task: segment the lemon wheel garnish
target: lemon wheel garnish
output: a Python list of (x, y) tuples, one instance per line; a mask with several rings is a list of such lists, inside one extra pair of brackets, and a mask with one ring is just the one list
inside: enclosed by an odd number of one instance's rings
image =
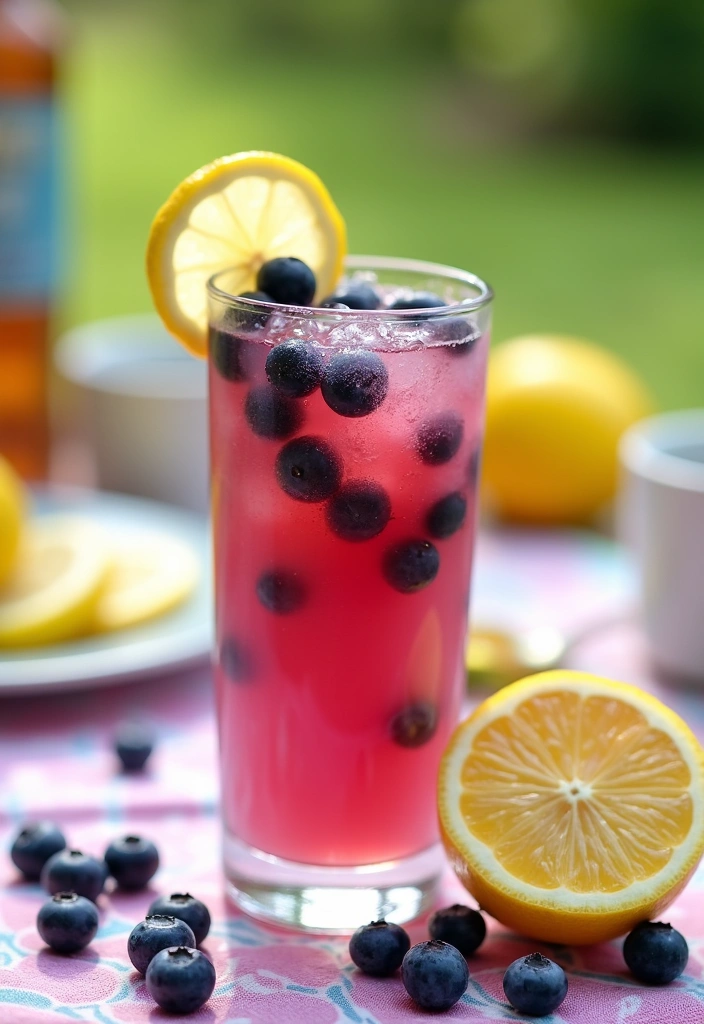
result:
[(27, 512), (27, 504), (23, 486), (19, 478), (7, 461), (0, 455), (0, 586), (10, 573), (15, 562), (20, 544), (24, 520)]
[(147, 533), (123, 537), (112, 545), (112, 565), (95, 609), (93, 627), (100, 632), (110, 631), (136, 625), (161, 615), (181, 604), (194, 591), (199, 575), (198, 561), (191, 548), (179, 540), (161, 535)]
[(331, 292), (341, 273), (346, 249), (346, 225), (319, 176), (293, 159), (267, 152), (245, 152), (223, 157), (197, 170), (183, 181), (159, 210), (152, 225), (147, 248), (147, 274), (154, 304), (166, 327), (195, 355), (206, 355), (207, 315), (206, 281), (215, 273), (231, 270), (222, 284), (231, 295), (255, 289), (257, 273), (263, 262), (276, 257), (293, 256), (305, 261), (316, 275), (318, 298)]
[(88, 632), (103, 582), (110, 566), (110, 548), (107, 535), (89, 520), (51, 516), (29, 524), (25, 528), (14, 569), (0, 590), (0, 648), (36, 646), (70, 639)]
[(554, 670), (517, 682), (488, 699), (456, 730), (443, 757), (439, 779), (439, 813), (444, 843), (458, 876), (486, 911), (521, 934), (553, 942), (581, 944), (608, 940), (661, 913), (684, 887), (704, 852), (704, 754), (695, 736), (675, 713), (638, 688), (578, 672)]

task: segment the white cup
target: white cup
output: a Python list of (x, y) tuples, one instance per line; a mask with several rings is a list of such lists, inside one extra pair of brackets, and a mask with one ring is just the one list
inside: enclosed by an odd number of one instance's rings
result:
[(190, 356), (165, 330), (156, 316), (121, 317), (90, 323), (70, 331), (58, 341), (54, 359), (61, 375), (79, 387), (83, 401), (82, 431), (93, 452), (98, 485), (105, 489), (130, 493), (182, 506), (204, 513), (208, 507), (207, 363)]
[(623, 482), (619, 504), (619, 524), (622, 537), (635, 554), (640, 574), (644, 626), (655, 664), (667, 674), (686, 679), (704, 681), (704, 409), (665, 414), (647, 419), (630, 428), (622, 438), (620, 448)]

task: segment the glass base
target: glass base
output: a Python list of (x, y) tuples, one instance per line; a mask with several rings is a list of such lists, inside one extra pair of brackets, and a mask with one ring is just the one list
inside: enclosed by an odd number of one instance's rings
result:
[(229, 895), (240, 908), (255, 918), (288, 927), (328, 934), (347, 934), (363, 924), (382, 918), (400, 924), (413, 920), (431, 907), (444, 866), (444, 857), (440, 843), (411, 857), (389, 862), (351, 867), (312, 866), (284, 860), (251, 847), (227, 834), (224, 843), (224, 863)]

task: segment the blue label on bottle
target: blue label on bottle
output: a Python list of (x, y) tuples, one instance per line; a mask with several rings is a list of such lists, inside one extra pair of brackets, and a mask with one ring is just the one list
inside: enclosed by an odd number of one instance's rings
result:
[(56, 168), (54, 111), (52, 104), (47, 98), (1, 98), (0, 103), (0, 300), (19, 301), (46, 299), (51, 289), (53, 264), (55, 176)]

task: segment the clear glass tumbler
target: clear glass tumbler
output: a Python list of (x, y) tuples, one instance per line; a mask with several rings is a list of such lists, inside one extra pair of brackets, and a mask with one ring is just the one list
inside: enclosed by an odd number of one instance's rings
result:
[(255, 916), (318, 931), (345, 932), (373, 919), (410, 920), (429, 906), (443, 862), (436, 823), (436, 780), (439, 758), (458, 716), (462, 691), (492, 290), (474, 275), (434, 264), (356, 256), (347, 260), (347, 280), (371, 283), (389, 303), (420, 291), (437, 293), (447, 305), (435, 308), (360, 310), (284, 307), (229, 295), (227, 271), (209, 282), (211, 455), (217, 629), (216, 680), (221, 765), (225, 871), (236, 903)]

